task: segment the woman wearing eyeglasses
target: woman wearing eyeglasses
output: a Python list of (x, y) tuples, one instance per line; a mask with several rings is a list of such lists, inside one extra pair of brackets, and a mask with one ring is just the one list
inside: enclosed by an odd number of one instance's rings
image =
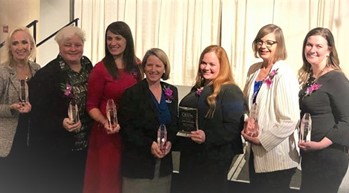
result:
[(255, 57), (263, 59), (262, 61), (252, 65), (249, 70), (246, 84), (244, 90), (245, 97), (250, 111), (249, 116), (246, 116), (244, 129), (242, 135), (249, 145), (247, 150), (250, 150), (249, 170), (250, 174), (250, 182), (255, 191), (253, 192), (284, 193), (290, 191), (289, 184), (299, 162), (299, 155), (297, 151), (294, 137), (294, 133), (299, 117), (298, 88), (298, 84), (296, 76), (284, 61), (287, 56), (286, 48), (282, 30), (280, 27), (273, 24), (268, 24), (260, 29), (252, 44)]

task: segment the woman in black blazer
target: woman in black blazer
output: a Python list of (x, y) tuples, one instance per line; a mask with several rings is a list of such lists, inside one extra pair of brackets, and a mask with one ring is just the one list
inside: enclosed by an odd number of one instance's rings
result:
[[(122, 173), (123, 179), (122, 192), (125, 193), (155, 192), (164, 193), (170, 192), (172, 168), (171, 146), (177, 130), (177, 121), (178, 93), (177, 88), (172, 85), (161, 81), (169, 79), (170, 69), (170, 65), (167, 56), (161, 49), (154, 48), (147, 51), (142, 61), (142, 69), (146, 76), (144, 80), (126, 90), (121, 99), (118, 114), (122, 137), (124, 144), (124, 150), (122, 156)], [(167, 142), (162, 150), (157, 140), (157, 135), (158, 129), (161, 124), (165, 125), (167, 129)]]
[[(180, 169), (179, 174), (174, 180), (174, 189), (179, 193), (226, 193), (228, 184), (227, 175), (234, 156), (242, 153), (242, 141), (240, 133), (243, 125), (244, 103), (243, 94), (240, 88), (235, 84), (227, 55), (225, 51), (222, 47), (215, 45), (211, 45), (204, 49), (200, 56), (195, 85), (193, 86), (191, 90), (181, 101), (179, 105), (181, 107), (197, 108), (198, 112), (198, 130), (191, 131), (188, 137), (183, 137), (178, 140), (176, 147), (180, 152)], [(179, 126), (181, 130), (187, 130), (187, 128)], [(180, 117), (180, 125), (182, 125)]]

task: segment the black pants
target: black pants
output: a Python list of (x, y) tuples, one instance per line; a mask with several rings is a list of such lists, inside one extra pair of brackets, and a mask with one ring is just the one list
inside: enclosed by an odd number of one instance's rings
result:
[(230, 159), (224, 160), (220, 160), (220, 162), (216, 162), (205, 160), (199, 159), (194, 155), (189, 155), (181, 154), (180, 173), (175, 175), (172, 182), (172, 187), (173, 193), (227, 193), (228, 184), (227, 175), (231, 161)]
[(291, 169), (275, 171), (271, 172), (261, 173), (257, 173), (255, 172), (253, 156), (252, 150), (251, 153), (249, 163), (249, 168), (250, 182), (252, 190), (253, 193), (287, 193), (291, 192), (289, 185), (292, 178), (292, 177), (296, 171), (296, 168), (291, 168)]
[(301, 193), (337, 193), (340, 185), (346, 173), (348, 166), (348, 154), (343, 151), (337, 149), (331, 148), (327, 148), (319, 151), (309, 152), (302, 152), (302, 160), (301, 164), (302, 168), (302, 174)]
[(43, 153), (41, 157), (39, 156), (35, 156), (33, 166), (30, 172), (31, 177), (30, 179), (32, 183), (29, 189), (32, 191), (29, 193), (82, 193), (83, 185), (84, 174), (85, 170), (86, 150), (80, 151), (72, 151), (68, 153), (63, 155), (54, 154), (48, 155)]

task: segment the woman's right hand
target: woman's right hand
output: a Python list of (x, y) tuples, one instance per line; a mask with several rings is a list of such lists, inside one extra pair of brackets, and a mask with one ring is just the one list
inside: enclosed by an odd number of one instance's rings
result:
[(108, 121), (105, 121), (104, 123), (104, 127), (106, 130), (107, 134), (112, 134), (116, 133), (120, 131), (120, 125), (118, 124), (114, 125), (110, 125)]
[(190, 138), (195, 142), (199, 144), (204, 143), (206, 139), (206, 136), (204, 131), (200, 129), (196, 131), (192, 131), (190, 135)]
[(244, 126), (243, 133), (249, 136), (253, 137), (257, 137), (259, 133), (258, 130), (259, 130), (258, 123), (254, 118), (248, 117), (244, 124)]

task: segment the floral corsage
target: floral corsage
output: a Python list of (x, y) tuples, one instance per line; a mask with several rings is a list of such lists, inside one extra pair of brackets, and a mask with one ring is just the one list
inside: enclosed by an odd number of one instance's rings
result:
[(65, 97), (69, 98), (73, 98), (73, 89), (72, 85), (71, 85), (67, 83), (66, 84), (62, 84), (61, 87), (61, 88), (63, 92)]
[(198, 96), (200, 96), (202, 92), (204, 87), (199, 87), (198, 89), (197, 87), (196, 94)]
[(314, 92), (319, 89), (322, 85), (317, 83), (314, 83), (312, 84), (306, 88), (305, 93), (304, 97), (305, 96), (309, 96)]
[(164, 87), (163, 89), (165, 97), (166, 103), (172, 103), (173, 97), (174, 99), (173, 94), (173, 90), (169, 87)]
[(264, 82), (267, 84), (268, 88), (271, 88), (271, 84), (272, 86), (274, 76), (278, 73), (278, 68), (273, 70), (272, 70), (265, 79)]

